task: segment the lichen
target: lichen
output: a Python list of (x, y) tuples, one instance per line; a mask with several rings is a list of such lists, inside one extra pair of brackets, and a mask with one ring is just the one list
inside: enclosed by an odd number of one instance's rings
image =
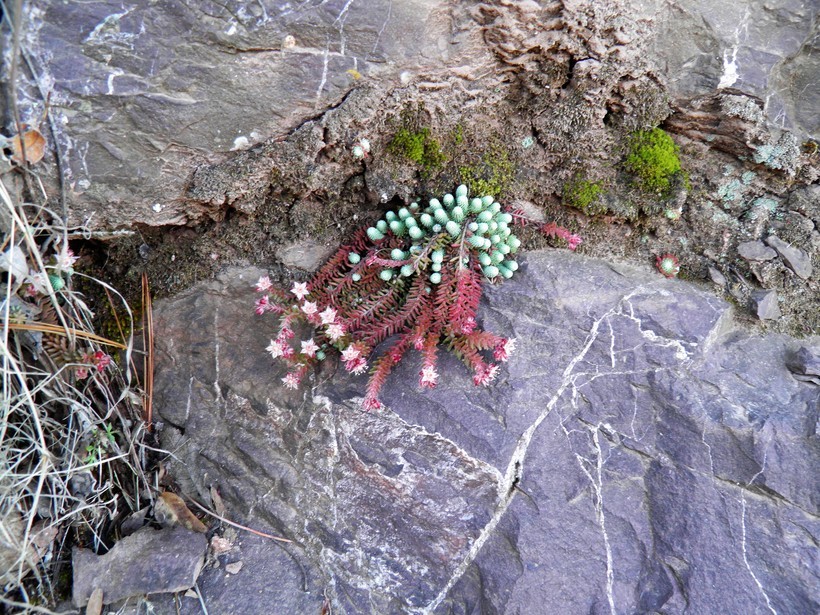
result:
[(776, 143), (771, 143), (758, 147), (754, 153), (753, 158), (756, 163), (761, 164), (771, 169), (785, 171), (790, 175), (794, 175), (798, 169), (801, 153), (798, 139), (792, 133), (783, 133)]
[(754, 99), (746, 96), (726, 95), (721, 98), (721, 106), (722, 110), (726, 115), (739, 118), (757, 124), (764, 122), (764, 116), (763, 112)]
[(659, 127), (648, 131), (638, 131), (632, 134), (629, 141), (628, 151), (625, 160), (625, 168), (636, 176), (637, 183), (646, 191), (664, 195), (669, 195), (674, 181), (680, 179), (685, 180), (678, 154), (679, 149), (670, 136)]

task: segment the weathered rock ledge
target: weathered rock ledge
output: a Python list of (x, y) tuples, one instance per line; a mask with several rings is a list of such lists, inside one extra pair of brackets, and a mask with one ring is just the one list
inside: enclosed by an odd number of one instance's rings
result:
[[(283, 370), (263, 352), (276, 321), (253, 316), (251, 286), (259, 270), (235, 270), (156, 307), (158, 357), (155, 406), (165, 423), (164, 445), (176, 455), (173, 470), (186, 489), (206, 499), (209, 486), (218, 487), (232, 518), (294, 540), (283, 548), (254, 537), (243, 538), (239, 556), (255, 563), (229, 578), (219, 569), (204, 572), (199, 585), (212, 612), (283, 613), (318, 611), (326, 594), (338, 613), (539, 613), (543, 604), (560, 613), (690, 612), (803, 613), (817, 611), (815, 549), (820, 531), (816, 482), (818, 388), (811, 378), (789, 371), (790, 357), (819, 355), (820, 340), (753, 335), (736, 327), (728, 305), (688, 283), (660, 279), (654, 272), (558, 252), (528, 254), (516, 279), (487, 291), (481, 312), (486, 328), (518, 339), (518, 348), (494, 386), (477, 390), (458, 360), (443, 356), (441, 385), (432, 391), (418, 391), (412, 358), (397, 370), (384, 393), (389, 410), (367, 414), (356, 406), (365, 379), (350, 379), (327, 364), (310, 390), (290, 392), (279, 386)], [(199, 602), (184, 600), (183, 612), (196, 612)]]

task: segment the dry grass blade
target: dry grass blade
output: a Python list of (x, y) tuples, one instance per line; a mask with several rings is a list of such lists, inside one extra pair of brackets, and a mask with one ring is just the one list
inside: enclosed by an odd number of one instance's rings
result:
[(148, 431), (151, 431), (153, 416), (152, 410), (153, 390), (154, 360), (154, 344), (153, 327), (152, 304), (147, 273), (143, 273), (142, 278), (142, 299), (143, 321), (143, 338), (145, 354), (144, 357), (144, 381), (143, 385), (144, 395), (144, 408), (145, 420)]
[[(66, 334), (66, 329), (57, 326), (46, 323), (18, 323), (12, 322), (7, 326), (12, 330), (21, 330), (34, 331), (62, 335)], [(128, 347), (124, 344), (110, 340), (98, 335), (70, 327), (67, 330), (72, 335), (84, 339), (120, 349), (124, 350)]]
[[(150, 481), (145, 473), (146, 451), (139, 395), (131, 390), (130, 360), (134, 345), (131, 336), (118, 342), (96, 334), (92, 325), (93, 315), (83, 296), (72, 288), (76, 279), (98, 284), (122, 299), (116, 289), (73, 270), (76, 259), (68, 246), (66, 229), (57, 216), (42, 206), (16, 204), (4, 182), (15, 179), (0, 175), (0, 318), (0, 513), (0, 604), (15, 612), (47, 612), (67, 588), (57, 581), (60, 566), (69, 559), (72, 545), (95, 549), (107, 540), (119, 517), (142, 507), (144, 498), (151, 498)], [(131, 310), (122, 302), (131, 322), (124, 331), (133, 330)], [(121, 351), (120, 357), (110, 357), (104, 349)]]

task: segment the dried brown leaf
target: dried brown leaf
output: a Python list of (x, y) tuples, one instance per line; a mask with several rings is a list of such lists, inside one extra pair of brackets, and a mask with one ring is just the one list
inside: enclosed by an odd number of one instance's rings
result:
[(102, 589), (98, 587), (92, 593), (86, 607), (86, 615), (100, 615), (103, 607), (103, 593)]
[(46, 140), (38, 130), (34, 129), (29, 129), (22, 133), (22, 142), (19, 134), (11, 139), (12, 155), (12, 160), (21, 166), (24, 162), (23, 153), (23, 148), (25, 148), (25, 160), (32, 164), (39, 162), (43, 157), (45, 153)]
[(154, 507), (154, 516), (161, 523), (166, 526), (179, 525), (196, 532), (205, 533), (207, 528), (188, 508), (182, 499), (176, 494), (169, 492), (163, 492), (156, 501)]
[(225, 516), (226, 512), (225, 506), (223, 501), (221, 497), (216, 488), (212, 486), (210, 489), (210, 493), (215, 512), (221, 516)]

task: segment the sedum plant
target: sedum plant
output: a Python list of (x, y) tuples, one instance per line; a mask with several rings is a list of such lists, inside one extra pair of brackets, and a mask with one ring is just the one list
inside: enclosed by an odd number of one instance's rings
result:
[[(340, 352), (345, 368), (355, 374), (371, 371), (362, 407), (370, 411), (382, 407), (377, 397), (392, 368), (413, 348), (422, 354), (419, 386), (433, 388), (440, 378), (435, 365), (439, 345), (443, 343), (472, 370), (474, 384), (487, 386), (496, 378), (500, 362), (506, 361), (514, 347), (514, 341), (480, 329), (475, 318), (484, 283), (511, 278), (519, 268), (515, 256), (522, 243), (513, 232), (513, 225), (537, 224), (519, 211), (506, 211), (492, 196), (470, 197), (466, 186), (460, 185), (454, 193), (431, 199), (425, 208), (417, 202), (388, 213), (373, 226), (358, 231), (350, 243), (340, 248), (309, 282), (295, 282), (289, 293), (273, 286), (268, 276), (259, 279), (255, 289), (262, 295), (256, 300), (256, 314), (274, 313), (280, 317), (279, 333), (267, 348), (273, 357), (285, 360), (291, 369), (282, 380), (287, 387), (296, 389), (314, 364), (325, 359), (331, 348)], [(538, 225), (543, 233), (565, 239), (573, 251), (582, 240), (556, 224)], [(295, 341), (294, 325), (301, 322), (315, 327), (315, 334), (308, 339)], [(388, 348), (373, 360), (374, 351), (384, 340), (390, 340)]]

